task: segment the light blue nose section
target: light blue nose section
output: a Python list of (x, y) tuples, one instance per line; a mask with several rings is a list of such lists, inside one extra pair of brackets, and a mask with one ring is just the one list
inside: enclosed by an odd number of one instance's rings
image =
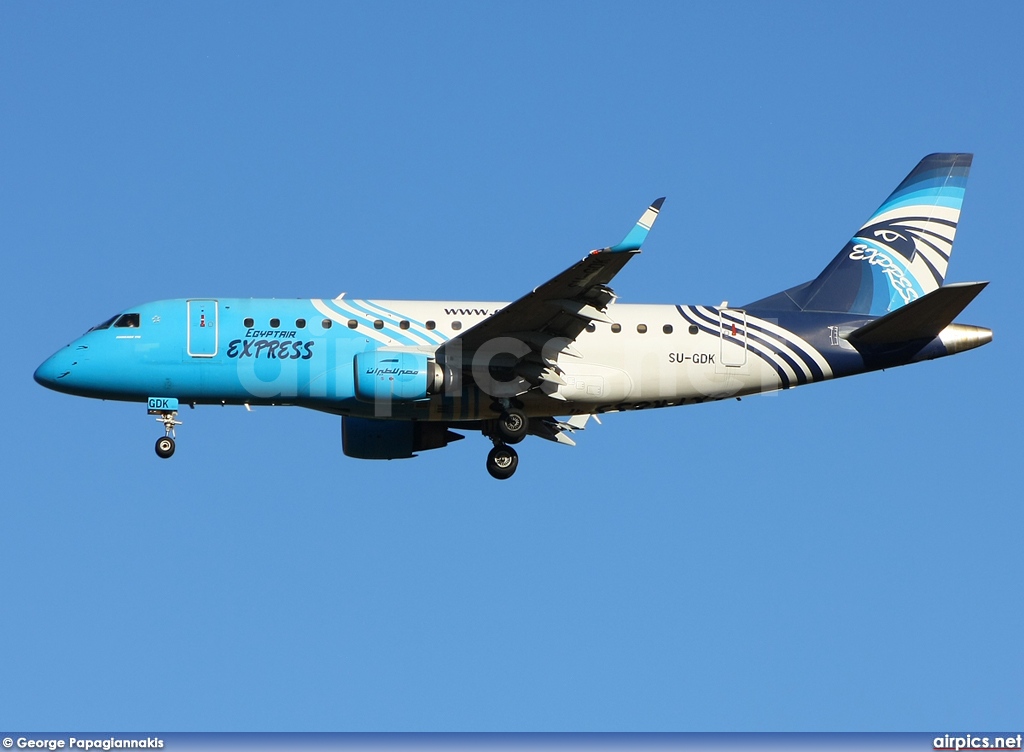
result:
[(47, 388), (65, 392), (69, 390), (70, 384), (67, 379), (71, 374), (71, 358), (67, 348), (63, 348), (43, 362), (34, 373), (34, 381)]
[(55, 362), (56, 354), (43, 362), (35, 371), (33, 376), (36, 382), (43, 386), (52, 389), (55, 385), (57, 372), (57, 365)]

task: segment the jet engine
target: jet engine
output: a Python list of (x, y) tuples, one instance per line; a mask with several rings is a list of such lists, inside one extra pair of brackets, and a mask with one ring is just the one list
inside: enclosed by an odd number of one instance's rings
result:
[(419, 400), (442, 391), (444, 384), (444, 372), (434, 359), (422, 352), (395, 350), (374, 350), (357, 354), (353, 361), (354, 369), (355, 397), (361, 401), (374, 402), (381, 400), (408, 401)]

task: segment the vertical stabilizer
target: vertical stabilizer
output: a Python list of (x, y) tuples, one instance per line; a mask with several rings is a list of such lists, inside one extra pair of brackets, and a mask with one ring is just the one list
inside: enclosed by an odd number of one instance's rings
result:
[(802, 310), (844, 312), (882, 316), (926, 295), (942, 286), (951, 253), (972, 158), (972, 154), (940, 153), (925, 157), (860, 229), (824, 271), (810, 284), (790, 291), (789, 295)]

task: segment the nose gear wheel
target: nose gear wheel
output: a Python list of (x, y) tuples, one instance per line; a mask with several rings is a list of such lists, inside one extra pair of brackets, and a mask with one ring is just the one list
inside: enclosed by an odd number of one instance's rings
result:
[(158, 438), (155, 447), (156, 454), (160, 457), (166, 459), (173, 455), (175, 448), (175, 444), (174, 439), (168, 436)]
[(175, 427), (181, 425), (181, 421), (176, 420), (177, 415), (177, 411), (161, 411), (156, 418), (157, 421), (162, 423), (165, 431), (165, 435), (157, 440), (155, 447), (156, 454), (161, 458), (165, 459), (169, 458), (174, 454), (175, 448)]

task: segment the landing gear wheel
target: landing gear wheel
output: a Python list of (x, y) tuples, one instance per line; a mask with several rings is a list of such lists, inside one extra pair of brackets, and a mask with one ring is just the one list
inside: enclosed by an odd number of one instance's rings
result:
[(175, 442), (171, 437), (167, 436), (158, 439), (155, 446), (156, 454), (160, 457), (165, 459), (169, 458), (174, 454), (175, 448)]
[[(176, 420), (177, 410), (150, 409), (148, 414), (157, 416), (155, 420), (163, 424), (165, 435), (157, 440), (155, 448), (156, 454), (161, 458), (166, 459), (171, 457), (175, 450), (175, 427), (181, 425), (181, 421)], [(175, 408), (177, 406), (177, 400), (173, 400)], [(161, 400), (167, 402), (170, 400)], [(151, 399), (151, 403), (155, 400)]]
[(489, 474), (496, 479), (503, 480), (512, 476), (516, 470), (518, 465), (518, 456), (514, 449), (503, 444), (499, 444), (492, 448), (488, 455), (486, 464)]
[(510, 408), (503, 413), (497, 422), (497, 431), (502, 440), (508, 444), (515, 444), (520, 442), (526, 437), (529, 427), (529, 420), (526, 415), (522, 411), (515, 408)]

